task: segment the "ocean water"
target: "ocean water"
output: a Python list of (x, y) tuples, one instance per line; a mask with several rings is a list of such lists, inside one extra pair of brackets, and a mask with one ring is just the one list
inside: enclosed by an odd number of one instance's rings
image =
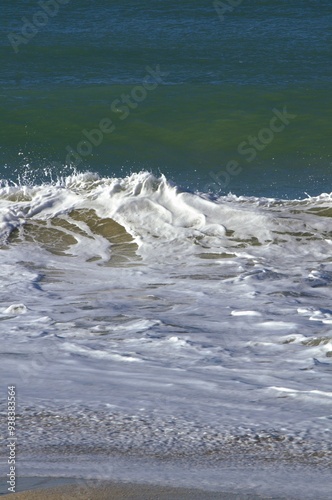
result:
[[(290, 2), (261, 0), (220, 2), (159, 0), (110, 2), (57, 2), (13, 1), (4, 3), (0, 28), (1, 73), (0, 78), (0, 377), (4, 399), (8, 385), (17, 385), (17, 468), (21, 476), (73, 476), (167, 483), (236, 492), (284, 498), (329, 498), (331, 465), (332, 276), (331, 69), (331, 1)], [(2, 436), (6, 437), (6, 405), (1, 402)], [(8, 473), (6, 451), (1, 451), (1, 477)]]

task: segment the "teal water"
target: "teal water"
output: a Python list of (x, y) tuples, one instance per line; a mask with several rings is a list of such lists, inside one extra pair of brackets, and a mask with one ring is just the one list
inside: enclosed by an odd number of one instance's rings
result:
[[(2, 67), (0, 78), (0, 177), (11, 181), (38, 182), (71, 172), (75, 166), (79, 171), (93, 170), (104, 176), (121, 176), (141, 170), (163, 173), (177, 184), (189, 189), (251, 196), (302, 197), (331, 191), (331, 38), (332, 5), (329, 0), (311, 2), (278, 0), (273, 2), (260, 0), (236, 2), (223, 13), (222, 1), (217, 9), (212, 1), (164, 1), (152, 0), (141, 2), (72, 1), (44, 2), (8, 1), (2, 9), (0, 48)], [(271, 118), (286, 110), (292, 117), (287, 124), (275, 120), (277, 132), (270, 129)], [(101, 123), (108, 132), (100, 132)]]

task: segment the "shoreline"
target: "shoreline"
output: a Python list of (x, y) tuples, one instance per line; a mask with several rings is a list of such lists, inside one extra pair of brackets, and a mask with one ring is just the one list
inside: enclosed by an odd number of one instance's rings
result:
[[(324, 500), (330, 499), (330, 466), (317, 467), (304, 464), (286, 464), (264, 461), (249, 464), (221, 463), (214, 464), (207, 462), (198, 464), (192, 461), (179, 461), (172, 463), (165, 461), (152, 460), (134, 461), (127, 457), (122, 460), (120, 456), (108, 463), (107, 472), (102, 462), (91, 456), (89, 464), (94, 466), (95, 476), (86, 467), (86, 461), (77, 461), (73, 455), (71, 460), (66, 461), (66, 468), (54, 467), (56, 460), (53, 456), (52, 467), (48, 466), (46, 461), (41, 461), (43, 469), (36, 468), (30, 459), (30, 473), (23, 461), (20, 468), (21, 474), (16, 477), (15, 494), (9, 491), (5, 476), (0, 477), (0, 498), (9, 498), (25, 500), (42, 500), (46, 498), (63, 500), (70, 499), (102, 500), (111, 498), (115, 500), (139, 499), (163, 500), (173, 499), (185, 500), (214, 499), (235, 500), (309, 500), (313, 498)], [(71, 472), (71, 476), (64, 474), (65, 468)], [(43, 471), (45, 476), (35, 475)]]
[[(21, 485), (17, 488), (21, 490), (14, 493), (0, 493), (1, 498), (5, 499), (9, 498), (25, 500), (43, 500), (46, 498), (50, 500), (55, 500), (59, 499), (64, 500), (91, 500), (92, 497), (95, 500), (134, 500), (234, 500), (263, 500), (271, 497), (242, 493), (236, 493), (217, 491), (209, 491), (197, 489), (147, 484), (126, 483), (105, 481), (97, 481), (89, 480), (85, 481), (75, 478), (39, 478), (19, 478)], [(276, 500), (281, 500), (282, 497), (272, 497)]]

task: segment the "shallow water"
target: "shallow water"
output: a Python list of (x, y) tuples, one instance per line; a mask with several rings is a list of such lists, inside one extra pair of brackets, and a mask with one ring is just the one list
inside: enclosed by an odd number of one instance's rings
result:
[[(61, 183), (30, 188), (8, 187), (1, 191), (3, 249), (2, 253), (1, 328), (3, 354), (1, 367), (5, 383), (16, 383), (19, 389), (23, 456), (36, 454), (36, 446), (45, 453), (67, 453), (84, 448), (86, 452), (105, 454), (128, 453), (132, 456), (152, 456), (176, 459), (183, 457), (215, 463), (226, 459), (241, 463), (272, 461), (328, 468), (331, 459), (330, 436), (332, 325), (330, 298), (332, 278), (330, 217), (331, 197), (327, 195), (300, 201), (227, 197), (211, 200), (207, 195), (184, 192), (147, 172), (122, 179), (103, 179), (86, 173), (66, 179)], [(44, 429), (42, 443), (35, 439), (39, 429)]]

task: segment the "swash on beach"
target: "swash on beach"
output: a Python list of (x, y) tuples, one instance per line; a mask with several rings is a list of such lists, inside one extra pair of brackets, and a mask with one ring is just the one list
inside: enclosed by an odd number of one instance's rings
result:
[[(332, 261), (331, 128), (332, 83), (331, 44), (332, 5), (330, 0), (174, 1), (7, 1), (1, 7), (0, 44), (1, 63), (0, 84), (0, 388), (5, 402), (8, 386), (16, 387), (17, 443), (16, 461), (18, 476), (78, 477), (168, 484), (284, 498), (328, 498), (331, 486)], [(7, 439), (7, 403), (1, 403), (1, 434)], [(1, 451), (1, 478), (11, 471), (6, 450)]]

